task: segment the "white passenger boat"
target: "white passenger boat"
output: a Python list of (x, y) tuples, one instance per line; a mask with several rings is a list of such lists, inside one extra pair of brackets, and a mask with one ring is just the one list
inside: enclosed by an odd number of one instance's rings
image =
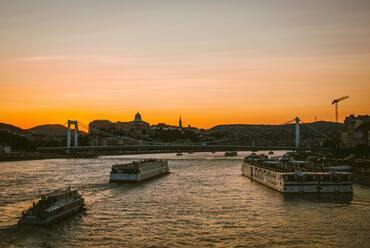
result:
[(32, 207), (22, 212), (22, 215), (19, 220), (18, 224), (34, 224), (38, 225), (49, 224), (53, 222), (61, 219), (80, 211), (84, 208), (84, 198), (76, 190), (72, 190), (70, 187), (66, 189), (58, 190), (47, 194), (41, 195), (41, 199), (36, 203), (34, 202)]
[(352, 173), (345, 171), (335, 170), (317, 165), (309, 161), (297, 161), (291, 160), (287, 157), (268, 159), (268, 156), (251, 155), (244, 159), (242, 167), (242, 175), (278, 191), (284, 193), (352, 193)]
[(146, 159), (148, 160), (135, 161), (131, 163), (113, 165), (110, 175), (110, 182), (137, 182), (141, 181), (157, 176), (169, 173), (168, 161), (164, 160), (154, 159)]

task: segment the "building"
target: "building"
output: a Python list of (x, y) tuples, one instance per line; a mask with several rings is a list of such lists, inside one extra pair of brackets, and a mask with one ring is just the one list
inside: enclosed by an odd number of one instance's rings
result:
[(130, 122), (125, 122), (117, 121), (119, 122), (115, 123), (114, 128), (114, 133), (121, 135), (129, 135), (129, 134), (131, 127)]
[(193, 127), (189, 124), (187, 128), (185, 128), (185, 131), (189, 131), (195, 133), (196, 134), (200, 134), (201, 133), (201, 129), (194, 127)]
[(131, 123), (130, 121), (130, 135), (131, 137), (140, 138), (149, 134), (150, 126), (151, 125), (147, 122), (143, 121), (139, 112), (137, 113), (136, 114), (134, 119)]
[(183, 127), (181, 115), (180, 115), (179, 119), (178, 126), (175, 126), (164, 123), (160, 123), (151, 126), (151, 130), (154, 134), (155, 133), (166, 131), (175, 131), (173, 130), (182, 131), (183, 129)]
[(108, 120), (95, 120), (89, 123), (89, 133), (98, 133), (102, 131), (106, 132), (110, 132), (110, 131), (112, 127), (112, 123)]
[(370, 147), (370, 115), (360, 115), (356, 117), (355, 115), (351, 115), (346, 117), (344, 123), (345, 130), (341, 133), (341, 148), (351, 148)]
[(11, 146), (4, 146), (0, 145), (0, 155), (3, 154), (10, 154), (12, 153), (12, 149)]
[(142, 120), (141, 114), (138, 112), (135, 116), (133, 121), (125, 122), (119, 121), (115, 123), (108, 120), (96, 120), (92, 121), (89, 125), (90, 145), (94, 145), (98, 146), (124, 144), (128, 140), (125, 138), (130, 137), (136, 139), (140, 139), (149, 134), (150, 124)]
[(151, 129), (153, 132), (160, 131), (168, 131), (179, 130), (179, 127), (177, 126), (169, 125), (165, 123), (159, 123), (155, 125), (153, 125), (152, 124)]
[(133, 121), (127, 122), (118, 122), (113, 124), (114, 133), (116, 134), (133, 137), (140, 138), (144, 136), (148, 135), (150, 129), (150, 125), (149, 123), (142, 120), (141, 115), (138, 111), (135, 116)]
[(108, 120), (95, 120), (89, 123), (89, 135), (90, 145), (99, 146), (104, 145), (108, 145), (106, 140), (109, 136), (110, 138), (110, 134), (112, 127), (112, 123)]

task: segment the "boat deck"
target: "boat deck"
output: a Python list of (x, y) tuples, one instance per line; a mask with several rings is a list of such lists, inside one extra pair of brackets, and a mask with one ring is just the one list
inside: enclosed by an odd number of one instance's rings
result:
[[(286, 168), (278, 167), (277, 166), (281, 166), (282, 165), (278, 163), (274, 163), (270, 165), (261, 163), (262, 162), (247, 163), (249, 162), (244, 161), (244, 164), (248, 164), (248, 165), (273, 171), (286, 174), (294, 174), (296, 170), (294, 166), (290, 164)], [(300, 166), (299, 169), (300, 171), (305, 173), (306, 174), (330, 174), (333, 172), (331, 172), (329, 167), (315, 166), (311, 166), (307, 167), (303, 166)], [(345, 171), (337, 171), (334, 173), (343, 173), (352, 174), (351, 172)], [(277, 165), (275, 166), (272, 165)]]
[(138, 162), (134, 162), (122, 164), (116, 164), (112, 166), (112, 168), (119, 169), (138, 169), (142, 167), (146, 166), (150, 164), (161, 162), (161, 160), (142, 160)]

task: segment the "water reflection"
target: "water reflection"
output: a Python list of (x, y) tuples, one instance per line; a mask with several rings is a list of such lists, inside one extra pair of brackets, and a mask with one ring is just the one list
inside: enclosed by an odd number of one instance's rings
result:
[(330, 203), (345, 204), (349, 204), (352, 202), (353, 198), (353, 194), (351, 193), (347, 193), (333, 194), (329, 193), (325, 194), (326, 193), (323, 193), (319, 194), (283, 194), (284, 200), (287, 201), (307, 201), (320, 203)]
[[(186, 154), (180, 158), (173, 154), (158, 154), (157, 158), (169, 159), (171, 174), (138, 184), (109, 184), (109, 176), (110, 168), (114, 163), (130, 161), (137, 158), (153, 157), (155, 155), (142, 155), (126, 157), (108, 157), (93, 159), (67, 159), (2, 163), (0, 173), (0, 247), (139, 247), (146, 246), (159, 247), (212, 246), (217, 245), (223, 247), (238, 246), (257, 247), (294, 246), (298, 247), (317, 246), (366, 247), (370, 242), (368, 231), (370, 227), (370, 188), (354, 186), (353, 201), (328, 200), (322, 196), (318, 199), (308, 196), (286, 196), (241, 176), (241, 160), (246, 154), (240, 153), (237, 158), (225, 159), (222, 153)], [(76, 187), (84, 194), (86, 202), (86, 212), (66, 219), (59, 223), (45, 227), (20, 227), (16, 226), (21, 210), (25, 209), (39, 193), (64, 187), (69, 185)]]

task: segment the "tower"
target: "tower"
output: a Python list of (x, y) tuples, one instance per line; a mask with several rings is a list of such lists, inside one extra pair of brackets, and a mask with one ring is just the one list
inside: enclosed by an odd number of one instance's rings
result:
[(179, 129), (182, 130), (183, 129), (181, 116), (180, 114), (179, 123)]
[(295, 146), (298, 148), (300, 145), (300, 120), (297, 116), (295, 119)]
[(71, 126), (74, 126), (74, 146), (77, 147), (78, 145), (78, 121), (74, 120), (68, 120), (67, 135), (67, 148), (70, 148), (71, 146)]

